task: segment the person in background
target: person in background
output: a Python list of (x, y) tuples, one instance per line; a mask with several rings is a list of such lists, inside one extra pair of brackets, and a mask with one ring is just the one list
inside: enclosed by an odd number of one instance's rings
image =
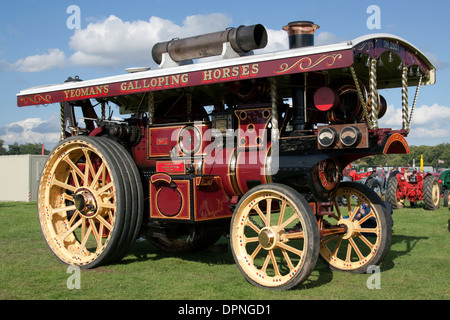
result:
[(387, 177), (387, 180), (392, 177), (394, 177), (399, 173), (400, 173), (397, 166), (394, 166), (389, 173)]

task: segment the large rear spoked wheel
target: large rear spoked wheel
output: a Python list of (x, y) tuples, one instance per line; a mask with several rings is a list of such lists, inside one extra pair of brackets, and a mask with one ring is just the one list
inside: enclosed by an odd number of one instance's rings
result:
[(232, 218), (230, 235), (232, 252), (237, 265), (247, 281), (256, 286), (276, 290), (287, 290), (293, 288), (308, 278), (316, 264), (319, 251), (319, 236), (317, 222), (310, 206), (300, 194), (292, 188), (278, 184), (264, 184), (256, 187), (248, 191), (244, 197), (239, 201)]
[(67, 264), (80, 266), (86, 268), (92, 268), (122, 258), (125, 249), (129, 247), (135, 232), (130, 226), (136, 227), (135, 221), (140, 214), (139, 208), (134, 204), (143, 193), (132, 193), (132, 183), (135, 183), (123, 168), (124, 159), (119, 152), (114, 155), (110, 150), (110, 146), (101, 138), (79, 136), (69, 138), (61, 142), (54, 150), (47, 161), (42, 174), (39, 188), (38, 203), (38, 214), (42, 232), (49, 247), (59, 260)]
[[(320, 256), (329, 264), (331, 269), (356, 273), (365, 273), (370, 265), (376, 265), (381, 262), (389, 249), (392, 236), (392, 218), (380, 197), (368, 187), (357, 183), (344, 182), (339, 187), (334, 198), (333, 214), (321, 217), (319, 221), (321, 236)], [(337, 201), (344, 196), (347, 201)]]

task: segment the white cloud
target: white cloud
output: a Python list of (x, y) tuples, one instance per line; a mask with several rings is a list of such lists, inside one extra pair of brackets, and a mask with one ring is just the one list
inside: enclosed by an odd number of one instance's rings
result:
[(450, 107), (446, 106), (442, 106), (437, 104), (434, 104), (431, 106), (424, 105), (414, 111), (413, 116), (413, 121), (418, 125), (429, 125), (434, 124), (432, 125), (447, 126), (450, 122)]
[(440, 70), (448, 68), (450, 65), (450, 63), (439, 58), (434, 53), (428, 52), (424, 52), (425, 55), (431, 62), (436, 68), (438, 70)]
[(31, 143), (43, 143), (47, 149), (51, 149), (58, 143), (60, 136), (59, 114), (56, 112), (47, 120), (43, 120), (39, 118), (30, 118), (12, 123), (4, 127), (0, 128), (0, 139), (4, 141), (4, 146), (16, 143), (20, 144)]
[(325, 45), (339, 42), (343, 41), (340, 38), (332, 33), (328, 32), (319, 32), (316, 37), (315, 44), (316, 45)]
[(55, 68), (62, 68), (67, 66), (67, 60), (66, 56), (64, 52), (58, 49), (49, 49), (47, 54), (29, 56), (23, 59), (18, 60), (14, 65), (18, 71), (25, 72), (37, 72), (46, 71)]
[[(415, 108), (413, 114), (412, 119), (411, 130), (408, 136), (408, 140), (415, 141), (425, 139), (435, 139), (439, 141), (448, 141), (450, 136), (450, 128), (448, 125), (450, 122), (450, 107), (437, 104), (433, 104), (432, 106), (424, 105)], [(386, 127), (400, 130), (402, 122), (402, 113), (401, 108), (396, 108), (392, 105), (388, 105), (387, 111), (383, 118), (379, 120), (379, 125), (382, 127)], [(411, 105), (409, 111), (411, 113)], [(410, 144), (417, 144), (413, 142)]]
[(148, 22), (143, 20), (129, 22), (112, 15), (103, 21), (90, 23), (85, 29), (77, 30), (71, 38), (70, 42), (70, 46), (75, 52), (70, 58), (71, 62), (77, 65), (86, 66), (99, 66), (106, 67), (129, 66), (133, 64), (141, 66), (146, 66), (153, 63), (151, 55), (151, 51), (154, 44), (161, 41), (167, 41), (176, 37), (182, 38), (199, 34), (224, 30), (231, 21), (226, 15), (218, 14), (188, 16), (181, 26), (171, 21), (157, 17), (151, 17)]
[(395, 108), (395, 106), (391, 104), (387, 106), (387, 109), (385, 114), (379, 121), (379, 125), (383, 127), (388, 127), (392, 128), (397, 129), (401, 127), (402, 121), (402, 113), (401, 108)]
[(257, 51), (258, 53), (269, 52), (273, 52), (277, 51), (286, 50), (289, 48), (288, 41), (288, 39), (286, 31), (282, 30), (277, 30), (265, 29), (267, 30), (268, 38), (268, 42), (267, 46), (263, 49)]
[(0, 72), (15, 70), (22, 72), (41, 72), (56, 68), (68, 67), (70, 63), (76, 66), (97, 67), (114, 67), (147, 66), (154, 63), (151, 56), (151, 51), (154, 44), (163, 41), (167, 41), (176, 37), (181, 38), (207, 33), (225, 30), (231, 22), (231, 18), (223, 14), (214, 13), (207, 15), (194, 15), (186, 17), (181, 25), (177, 25), (173, 21), (153, 16), (147, 21), (138, 20), (129, 22), (112, 15), (101, 21), (92, 21), (85, 29), (77, 30), (71, 38), (69, 44), (74, 53), (68, 58), (64, 52), (59, 49), (49, 49), (48, 53), (29, 56), (12, 63), (5, 60), (0, 60)]
[[(151, 55), (152, 48), (155, 43), (176, 38), (182, 38), (224, 30), (231, 25), (231, 18), (220, 12), (207, 15), (194, 15), (186, 17), (181, 25), (169, 20), (153, 16), (147, 21), (140, 20), (132, 21), (124, 21), (117, 16), (111, 15), (107, 18), (100, 21), (92, 20), (85, 29), (76, 30), (70, 39), (69, 45), (73, 52), (68, 59), (64, 52), (58, 49), (51, 49), (45, 54), (29, 56), (14, 63), (10, 63), (4, 60), (0, 60), (0, 71), (17, 70), (23, 72), (36, 72), (49, 70), (53, 68), (62, 68), (71, 64), (76, 66), (93, 67), (118, 67), (149, 66), (154, 64)], [(279, 51), (288, 49), (287, 33), (282, 30), (273, 30), (267, 29), (268, 35), (268, 45), (258, 53)], [(329, 32), (319, 32), (316, 37), (316, 44), (320, 45), (339, 41), (338, 37)]]

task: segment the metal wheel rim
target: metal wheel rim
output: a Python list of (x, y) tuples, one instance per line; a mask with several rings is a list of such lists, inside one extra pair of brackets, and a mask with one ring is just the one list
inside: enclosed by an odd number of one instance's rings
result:
[[(86, 265), (97, 259), (108, 246), (116, 220), (116, 205), (115, 182), (112, 177), (110, 168), (108, 164), (96, 148), (81, 141), (70, 141), (63, 144), (53, 152), (48, 161), (42, 174), (38, 200), (39, 218), (42, 232), (50, 248), (57, 257), (65, 263), (79, 265)], [(91, 196), (95, 203), (94, 210), (85, 210), (81, 208), (82, 205), (76, 203), (75, 199), (79, 194)]]
[[(321, 237), (320, 254), (330, 266), (343, 271), (353, 271), (361, 268), (371, 263), (380, 248), (382, 232), (379, 214), (381, 214), (364, 194), (352, 188), (345, 187), (338, 190), (334, 199), (334, 213), (327, 218), (321, 220)], [(358, 220), (357, 215), (363, 203), (367, 203), (370, 208), (370, 213), (362, 217)], [(345, 206), (339, 206), (336, 199), (343, 196), (347, 199)], [(364, 226), (370, 221), (373, 226), (370, 227)]]
[[(301, 269), (305, 261), (304, 256), (308, 241), (307, 234), (301, 229), (305, 224), (302, 217), (296, 213), (297, 209), (291, 201), (282, 194), (271, 190), (262, 190), (250, 196), (242, 205), (242, 209), (235, 218), (232, 226), (236, 233), (232, 237), (232, 243), (239, 266), (250, 279), (262, 286), (269, 287), (275, 287), (283, 285), (291, 281)], [(276, 201), (280, 203), (278, 212), (261, 209), (259, 205), (265, 203), (267, 208), (272, 207), (267, 204)]]
[(439, 204), (440, 200), (440, 191), (438, 182), (434, 182), (432, 188), (432, 200), (434, 205), (437, 206)]

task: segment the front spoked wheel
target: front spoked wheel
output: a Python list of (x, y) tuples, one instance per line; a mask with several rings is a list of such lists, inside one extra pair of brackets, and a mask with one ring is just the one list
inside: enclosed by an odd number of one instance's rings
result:
[[(354, 273), (364, 273), (370, 265), (376, 265), (381, 262), (389, 249), (392, 236), (392, 218), (383, 202), (376, 193), (366, 186), (356, 183), (346, 182), (341, 184), (334, 197), (333, 214), (321, 217), (319, 221), (321, 236), (320, 255), (329, 265), (334, 270), (346, 271)], [(345, 204), (337, 199), (346, 198)]]
[(235, 210), (231, 224), (231, 245), (233, 256), (238, 267), (246, 279), (253, 285), (270, 289), (281, 290), (291, 289), (307, 279), (314, 268), (317, 261), (319, 250), (319, 236), (317, 222), (310, 206), (298, 192), (291, 188), (280, 184), (264, 184), (251, 189), (239, 202)]
[[(116, 155), (111, 152), (111, 144), (102, 138), (86, 137), (79, 137), (67, 138), (57, 146), (49, 157), (42, 173), (39, 189), (38, 202), (38, 212), (41, 229), (48, 246), (58, 259), (67, 264), (91, 268), (120, 259), (135, 240), (134, 235), (139, 225), (136, 221), (141, 217), (141, 208), (135, 205), (142, 197), (142, 192), (138, 192), (137, 188), (143, 188), (122, 166), (127, 161), (120, 150), (116, 149)], [(119, 148), (118, 143), (114, 148)]]

